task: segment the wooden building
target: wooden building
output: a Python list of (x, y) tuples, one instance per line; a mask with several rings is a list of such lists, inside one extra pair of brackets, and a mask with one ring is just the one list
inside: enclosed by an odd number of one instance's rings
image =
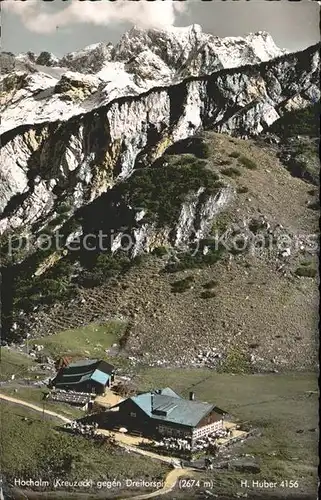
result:
[(129, 398), (121, 402), (118, 406), (118, 411), (115, 411), (112, 417), (118, 425), (126, 428), (131, 432), (139, 432), (146, 437), (151, 437), (155, 438), (163, 436), (168, 436), (184, 438), (188, 438), (194, 440), (212, 433), (223, 427), (224, 416), (225, 412), (211, 403), (202, 402), (194, 400), (194, 394), (190, 393), (189, 399), (182, 398), (169, 388), (165, 388), (150, 392), (143, 393)]
[(105, 389), (111, 385), (114, 379), (114, 366), (102, 360), (92, 359), (87, 359), (71, 363), (66, 366), (62, 366), (58, 371), (56, 377), (52, 380), (51, 385), (56, 388), (81, 392), (101, 394), (105, 392)]

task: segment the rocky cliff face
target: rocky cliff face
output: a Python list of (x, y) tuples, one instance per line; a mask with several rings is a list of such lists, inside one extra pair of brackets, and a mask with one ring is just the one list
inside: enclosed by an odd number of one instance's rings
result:
[[(264, 32), (242, 38), (219, 39), (202, 33), (199, 27), (164, 31), (132, 29), (116, 46), (97, 44), (59, 60), (50, 54), (5, 55), (1, 90), (2, 124), (0, 175), (0, 252), (5, 261), (1, 263), (1, 302), (2, 337), (12, 341), (30, 334), (36, 337), (118, 317), (130, 324), (122, 347), (148, 364), (217, 367), (218, 357), (244, 362), (245, 369), (305, 368), (313, 366), (315, 355), (317, 295), (315, 251), (309, 237), (315, 232), (317, 202), (315, 190), (300, 178), (316, 183), (317, 168), (311, 160), (315, 154), (311, 141), (316, 125), (310, 104), (319, 100), (319, 52), (316, 46), (295, 54), (284, 54)], [(230, 239), (258, 233), (264, 236), (264, 247), (255, 252), (226, 251), (216, 247), (215, 235), (228, 229)], [(103, 241), (104, 252), (69, 251), (67, 247), (90, 236), (96, 237), (101, 229), (108, 239)], [(32, 244), (8, 256), (6, 241), (9, 234), (24, 236)], [(43, 235), (63, 237), (61, 248), (37, 249), (36, 238)], [(293, 122), (293, 115), (304, 127), (290, 131), (287, 145), (279, 145), (278, 131)], [(281, 150), (288, 156), (294, 155), (297, 165), (288, 165), (291, 175), (277, 157)], [(269, 146), (256, 136), (272, 129), (278, 141)], [(280, 251), (276, 243), (283, 234), (295, 244)], [(139, 254), (156, 251), (144, 258)], [(298, 135), (304, 134), (307, 145)]]
[[(158, 158), (173, 143), (193, 135), (203, 128), (245, 137), (258, 134), (268, 127), (288, 110), (304, 107), (319, 98), (319, 47), (312, 47), (304, 51), (280, 57), (267, 62), (228, 69), (221, 69), (208, 76), (191, 77), (175, 85), (156, 87), (135, 96), (124, 96), (110, 101), (109, 97), (100, 100), (100, 106), (92, 96), (102, 93), (95, 76), (67, 73), (57, 82), (51, 77), (37, 73), (30, 75), (14, 73), (4, 78), (5, 102), (4, 126), (8, 128), (2, 137), (0, 202), (1, 214), (0, 229), (2, 233), (9, 230), (38, 229), (46, 221), (55, 219), (60, 203), (69, 202), (69, 217), (80, 207), (93, 201), (132, 173), (138, 158), (146, 165)], [(67, 113), (61, 111), (63, 120), (57, 118), (57, 103), (73, 110)], [(81, 108), (74, 104), (75, 95), (83, 103)], [(125, 51), (123, 41), (118, 48), (119, 55)], [(196, 39), (200, 32), (194, 30)], [(129, 39), (134, 40), (135, 31)]]
[(264, 32), (251, 34), (244, 38), (238, 37), (221, 38), (203, 33), (199, 24), (185, 28), (172, 28), (164, 31), (133, 28), (123, 36), (117, 45), (100, 43), (91, 45), (80, 51), (68, 54), (60, 59), (47, 52), (43, 52), (38, 56), (29, 52), (15, 57), (7, 53), (2, 56), (3, 69), (2, 86), (2, 131), (8, 130), (22, 124), (61, 120), (65, 121), (71, 117), (107, 104), (117, 97), (140, 94), (156, 86), (166, 86), (177, 83), (190, 76), (204, 76), (224, 68), (229, 68), (262, 62), (284, 54), (285, 51), (276, 47), (270, 35)]

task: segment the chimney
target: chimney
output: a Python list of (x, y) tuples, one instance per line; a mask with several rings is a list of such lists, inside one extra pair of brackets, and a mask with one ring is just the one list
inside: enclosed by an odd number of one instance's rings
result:
[(190, 391), (192, 392), (189, 392), (189, 399), (190, 401), (194, 401), (195, 397), (195, 396), (194, 392)]

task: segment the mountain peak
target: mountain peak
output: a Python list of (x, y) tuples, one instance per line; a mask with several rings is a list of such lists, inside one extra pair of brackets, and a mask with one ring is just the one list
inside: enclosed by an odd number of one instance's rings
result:
[[(244, 37), (227, 37), (223, 38), (203, 32), (201, 25), (194, 24), (184, 27), (153, 28), (149, 29), (134, 26), (122, 36), (116, 46), (106, 42), (94, 43), (80, 50), (67, 54), (59, 60), (50, 52), (43, 52), (38, 56), (20, 55), (15, 58), (15, 67), (27, 72), (37, 72), (37, 87), (48, 90), (39, 108), (39, 100), (28, 94), (29, 104), (25, 108), (27, 116), (22, 116), (14, 102), (3, 109), (2, 125), (7, 131), (11, 124), (26, 120), (30, 123), (35, 123), (50, 119), (68, 119), (74, 115), (106, 104), (115, 98), (143, 93), (153, 87), (166, 86), (179, 83), (184, 79), (193, 76), (208, 76), (219, 70), (254, 64), (269, 60), (284, 54), (284, 50), (278, 48), (269, 34), (265, 32), (250, 33)], [(26, 95), (24, 86), (12, 89), (12, 79), (3, 75), (3, 83), (9, 88), (7, 98), (10, 104), (11, 93), (16, 91), (15, 98), (24, 100)], [(68, 92), (52, 92), (52, 77), (56, 79), (55, 88), (64, 89), (68, 87)], [(81, 78), (81, 74), (94, 76), (94, 82), (90, 85)], [(72, 79), (68, 73), (68, 85), (63, 79), (66, 71), (75, 73)], [(6, 68), (12, 67), (12, 56), (7, 56)], [(11, 81), (6, 84), (6, 77)]]

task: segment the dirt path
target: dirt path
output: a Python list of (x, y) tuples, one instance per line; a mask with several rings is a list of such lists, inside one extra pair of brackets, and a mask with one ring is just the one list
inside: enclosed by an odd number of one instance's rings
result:
[(179, 478), (189, 473), (189, 469), (175, 468), (168, 473), (165, 479), (163, 488), (150, 493), (145, 494), (132, 497), (132, 500), (143, 500), (157, 497), (161, 495), (165, 495), (173, 490)]
[(61, 420), (66, 423), (70, 423), (73, 421), (72, 420), (62, 415), (52, 411), (44, 409), (43, 408), (38, 406), (16, 398), (0, 393), (0, 399), (2, 399), (12, 403), (24, 406), (36, 411), (55, 417)]
[[(180, 467), (180, 460), (170, 456), (162, 455), (140, 448), (138, 448), (138, 444), (142, 441), (142, 438), (116, 432), (112, 432), (105, 429), (97, 429), (96, 433), (102, 434), (106, 436), (112, 436), (116, 440), (118, 445), (131, 451), (163, 462), (168, 463), (173, 466)], [(150, 440), (145, 439), (146, 443)]]

